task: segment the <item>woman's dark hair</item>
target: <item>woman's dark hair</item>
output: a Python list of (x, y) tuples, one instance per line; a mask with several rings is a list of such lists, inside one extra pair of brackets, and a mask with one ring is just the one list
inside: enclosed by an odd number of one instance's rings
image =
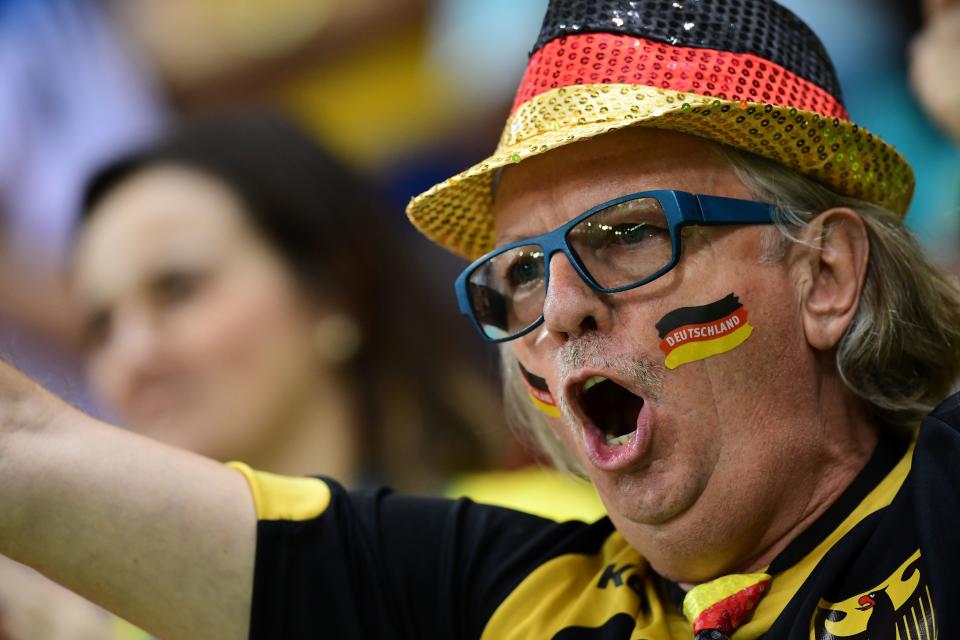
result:
[(368, 254), (389, 250), (385, 245), (379, 220), (382, 214), (374, 203), (370, 188), (290, 121), (270, 112), (243, 111), (195, 122), (154, 144), (115, 161), (99, 170), (89, 182), (83, 198), (81, 225), (91, 215), (99, 201), (128, 178), (146, 168), (169, 164), (193, 168), (217, 179), (237, 195), (245, 206), (248, 220), (281, 255), (308, 291), (321, 293), (329, 287), (352, 295), (352, 280), (364, 280), (362, 273), (376, 257)]
[[(102, 199), (133, 175), (151, 167), (173, 165), (196, 169), (220, 181), (240, 198), (249, 222), (286, 262), (306, 293), (339, 305), (358, 322), (363, 338), (360, 355), (344, 368), (354, 381), (357, 415), (363, 416), (362, 449), (366, 457), (364, 472), (374, 480), (387, 480), (404, 489), (424, 489), (451, 472), (487, 465), (490, 447), (484, 445), (500, 415), (477, 416), (462, 405), (465, 390), (455, 385), (488, 383), (450, 349), (449, 315), (435, 311), (435, 301), (424, 293), (401, 244), (408, 244), (401, 234), (388, 232), (382, 207), (371, 186), (343, 165), (292, 122), (276, 114), (246, 110), (195, 122), (154, 144), (102, 167), (91, 179), (84, 194), (80, 226), (86, 223)], [(473, 393), (491, 393), (479, 387)]]

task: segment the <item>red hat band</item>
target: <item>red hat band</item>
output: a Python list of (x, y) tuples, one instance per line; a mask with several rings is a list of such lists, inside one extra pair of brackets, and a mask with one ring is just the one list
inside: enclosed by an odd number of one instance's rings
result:
[(546, 44), (532, 55), (512, 108), (512, 113), (529, 100), (554, 88), (585, 84), (621, 84), (644, 85), (714, 97), (732, 101), (765, 103), (813, 112), (828, 118), (849, 119), (846, 109), (836, 98), (822, 88), (775, 63), (748, 53), (736, 53), (672, 45), (643, 38), (609, 33), (592, 33), (559, 37)]

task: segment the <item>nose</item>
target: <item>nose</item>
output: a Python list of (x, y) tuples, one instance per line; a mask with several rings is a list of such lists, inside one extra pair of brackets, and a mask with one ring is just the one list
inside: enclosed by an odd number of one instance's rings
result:
[(612, 312), (605, 295), (596, 291), (583, 280), (569, 260), (561, 253), (555, 253), (550, 260), (550, 279), (543, 306), (544, 327), (547, 331), (561, 338), (578, 337), (587, 332), (595, 330), (604, 331), (608, 329), (611, 323)]
[(115, 402), (122, 402), (136, 382), (157, 362), (158, 337), (154, 319), (146, 309), (126, 307), (115, 309), (110, 338), (95, 358), (95, 371), (100, 383)]
[(138, 308), (128, 308), (117, 314), (115, 329), (114, 347), (117, 352), (123, 355), (132, 362), (137, 362), (149, 359), (156, 345), (156, 329), (154, 319), (146, 309)]

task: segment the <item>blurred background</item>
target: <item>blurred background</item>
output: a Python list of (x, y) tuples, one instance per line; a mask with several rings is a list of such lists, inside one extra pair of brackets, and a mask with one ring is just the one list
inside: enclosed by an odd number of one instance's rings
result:
[[(189, 119), (241, 105), (268, 106), (292, 117), (349, 166), (369, 177), (385, 197), (384, 220), (435, 296), (438, 309), (457, 321), (451, 284), (462, 263), (422, 240), (406, 222), (401, 210), (411, 196), (485, 156), (495, 144), (545, 8), (545, 0), (244, 0), (0, 0), (0, 261), (0, 320), (4, 328), (0, 352), (46, 384), (90, 411), (105, 413), (85, 389), (79, 363), (79, 331), (63, 279), (83, 186), (95, 168)], [(918, 189), (907, 221), (924, 244), (945, 262), (954, 260), (960, 216), (960, 153), (946, 134), (947, 125), (926, 115), (909, 80), (924, 23), (948, 22), (949, 1), (866, 0), (786, 0), (787, 4), (819, 33), (835, 61), (853, 119), (884, 136), (905, 154), (918, 172)], [(942, 58), (923, 50), (930, 96), (956, 91), (956, 71)], [(488, 370), (492, 359), (461, 322), (463, 347)]]
[[(253, 208), (242, 187), (246, 180), (189, 145), (158, 153), (162, 163), (201, 166), (217, 185), (182, 172), (146, 181), (142, 150), (200, 120), (205, 133), (221, 114), (254, 108), (283, 114), (301, 133), (268, 133), (249, 146), (227, 125), (227, 143), (251, 158), (247, 170), (257, 177), (257, 157), (303, 153), (320, 162), (325, 181), (349, 181), (337, 206), (365, 217), (358, 234), (387, 247), (364, 259), (383, 263), (370, 274), (405, 272), (392, 293), (356, 311), (323, 277), (292, 293), (289, 320), (302, 311), (323, 330), (310, 338), (325, 362), (324, 375), (357, 401), (342, 409), (345, 424), (367, 424), (343, 450), (373, 449), (410, 456), (448, 455), (450, 462), (405, 473), (381, 454), (375, 469), (355, 455), (352, 465), (331, 466), (359, 486), (382, 481), (433, 493), (458, 474), (522, 467), (534, 461), (501, 424), (495, 355), (458, 316), (451, 284), (464, 263), (421, 238), (407, 222), (402, 209), (414, 195), (486, 156), (494, 148), (546, 7), (546, 0), (19, 0), (0, 0), (0, 355), (83, 409), (142, 432), (137, 412), (124, 407), (124, 385), (103, 374), (108, 330), (97, 305), (95, 274), (126, 273), (147, 250), (135, 244), (152, 231), (129, 235), (102, 229), (120, 202), (157, 201), (156, 185), (173, 184), (199, 193), (199, 201), (163, 201), (186, 214), (206, 197), (238, 210)], [(917, 171), (917, 191), (907, 221), (927, 249), (956, 273), (960, 273), (960, 82), (960, 4), (954, 0), (781, 0), (814, 28), (835, 60), (851, 118), (898, 146)], [(254, 254), (265, 246), (279, 272), (299, 281), (298, 265), (253, 216), (230, 238)], [(10, 625), (27, 617), (21, 568), (5, 570), (0, 562), (0, 638), (17, 638)], [(95, 623), (82, 635), (90, 608), (62, 604), (59, 617), (30, 615), (48, 625), (33, 638), (107, 638)], [(154, 285), (148, 294), (170, 306), (189, 299), (203, 283), (180, 274)], [(360, 388), (379, 368), (382, 362), (386, 387), (419, 389), (420, 405)], [(368, 431), (371, 415), (421, 425), (415, 438)], [(87, 183), (118, 158), (127, 167), (91, 196)], [(391, 313), (389, 303), (417, 311), (400, 327), (369, 319)], [(283, 472), (301, 472), (302, 460), (278, 454), (262, 464)], [(141, 377), (163, 377), (160, 358), (144, 347)], [(186, 219), (171, 242), (178, 246), (203, 235)], [(222, 458), (244, 453), (189, 441), (184, 445)], [(391, 341), (407, 343), (407, 351), (384, 347), (360, 360), (356, 354)], [(300, 169), (268, 165), (279, 185)], [(402, 382), (397, 364), (414, 361), (415, 382)], [(322, 213), (331, 200), (320, 193), (305, 201)], [(438, 421), (459, 426), (446, 441), (438, 430)], [(111, 263), (97, 247), (115, 247), (118, 259)], [(77, 300), (77, 279), (93, 301)], [(296, 419), (262, 413), (264, 423)], [(440, 341), (442, 349), (420, 350), (417, 345)], [(297, 139), (301, 134), (313, 141), (314, 152)]]

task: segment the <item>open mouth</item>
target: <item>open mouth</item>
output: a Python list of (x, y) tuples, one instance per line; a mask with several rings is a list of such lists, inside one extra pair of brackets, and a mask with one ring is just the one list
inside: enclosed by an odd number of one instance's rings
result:
[(600, 376), (593, 376), (583, 384), (579, 397), (580, 404), (587, 417), (593, 425), (602, 432), (608, 446), (619, 447), (630, 443), (631, 439), (636, 435), (638, 426), (638, 417), (644, 405), (644, 400), (610, 379)]

